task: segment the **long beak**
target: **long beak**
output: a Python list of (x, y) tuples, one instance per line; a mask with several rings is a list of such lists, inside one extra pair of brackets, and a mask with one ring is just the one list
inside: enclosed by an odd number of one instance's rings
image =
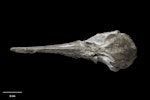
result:
[(9, 49), (12, 51), (18, 53), (50, 53), (61, 54), (66, 56), (77, 57), (75, 56), (80, 56), (79, 53), (82, 47), (81, 44), (82, 41), (75, 41), (73, 42), (61, 44), (52, 45), (40, 46), (24, 47), (13, 47)]

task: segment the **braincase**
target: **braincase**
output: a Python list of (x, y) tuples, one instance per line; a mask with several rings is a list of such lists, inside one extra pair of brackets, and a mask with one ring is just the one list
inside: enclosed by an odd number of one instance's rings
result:
[(127, 34), (123, 33), (118, 33), (120, 34), (112, 34), (106, 37), (105, 42), (109, 42), (107, 46), (105, 48), (108, 53), (114, 58), (116, 59), (114, 60), (129, 60), (133, 58), (135, 55), (136, 57), (136, 47), (133, 41), (132, 40)]
[(134, 43), (130, 37), (126, 34), (125, 33), (121, 33), (117, 30), (115, 31), (109, 32), (99, 33), (101, 34), (96, 34), (96, 35), (92, 37), (85, 41), (91, 42), (97, 44), (97, 47), (98, 45), (100, 49), (103, 48), (106, 53), (110, 55), (116, 60), (129, 60), (133, 58), (135, 55), (136, 57), (136, 47)]

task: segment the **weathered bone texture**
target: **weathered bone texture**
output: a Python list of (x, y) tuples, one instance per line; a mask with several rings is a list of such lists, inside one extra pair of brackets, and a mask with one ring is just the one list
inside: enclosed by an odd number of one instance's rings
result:
[(63, 55), (75, 58), (82, 58), (91, 60), (95, 62), (95, 63), (100, 62), (101, 62), (107, 65), (111, 71), (117, 72), (118, 71), (121, 69), (123, 69), (127, 68), (132, 64), (136, 57), (137, 53), (137, 49), (134, 43), (130, 37), (126, 34), (124, 33), (120, 33), (117, 29), (116, 31), (100, 33), (99, 35), (99, 33), (92, 37), (86, 40), (82, 41), (80, 41), (80, 40), (68, 43), (52, 45), (41, 46), (25, 47), (13, 47), (9, 50), (19, 53), (37, 53), (35, 52), (44, 53), (54, 53)]

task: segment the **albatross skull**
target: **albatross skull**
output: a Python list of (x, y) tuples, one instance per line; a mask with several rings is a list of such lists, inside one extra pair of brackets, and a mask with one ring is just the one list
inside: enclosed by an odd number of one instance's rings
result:
[(75, 58), (82, 58), (91, 60), (96, 63), (99, 62), (101, 62), (107, 65), (111, 71), (117, 72), (118, 71), (121, 69), (123, 69), (127, 68), (132, 64), (136, 57), (137, 53), (137, 49), (134, 43), (130, 37), (126, 34), (125, 33), (121, 33), (117, 30), (115, 31), (100, 33), (99, 33), (86, 40), (83, 41), (79, 40), (73, 42), (61, 44), (51, 45), (41, 46), (23, 47), (14, 47), (10, 48), (10, 50), (18, 53), (37, 53), (35, 52), (44, 53), (52, 53), (59, 54)]

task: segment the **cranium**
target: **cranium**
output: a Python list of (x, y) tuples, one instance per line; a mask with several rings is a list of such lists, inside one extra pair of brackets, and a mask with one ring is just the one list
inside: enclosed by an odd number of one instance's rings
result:
[(137, 51), (136, 47), (134, 43), (130, 37), (126, 34), (125, 33), (121, 33), (117, 30), (115, 31), (109, 32), (99, 33), (86, 40), (83, 41), (79, 40), (73, 42), (61, 44), (51, 45), (41, 46), (23, 47), (13, 47), (9, 50), (20, 53), (37, 53), (35, 52), (44, 53), (53, 53), (60, 54), (71, 57), (76, 58), (82, 58), (91, 60), (96, 63), (99, 62), (101, 62), (107, 65), (111, 71), (117, 72), (118, 71), (121, 69), (123, 69), (127, 68), (132, 64), (136, 57)]

